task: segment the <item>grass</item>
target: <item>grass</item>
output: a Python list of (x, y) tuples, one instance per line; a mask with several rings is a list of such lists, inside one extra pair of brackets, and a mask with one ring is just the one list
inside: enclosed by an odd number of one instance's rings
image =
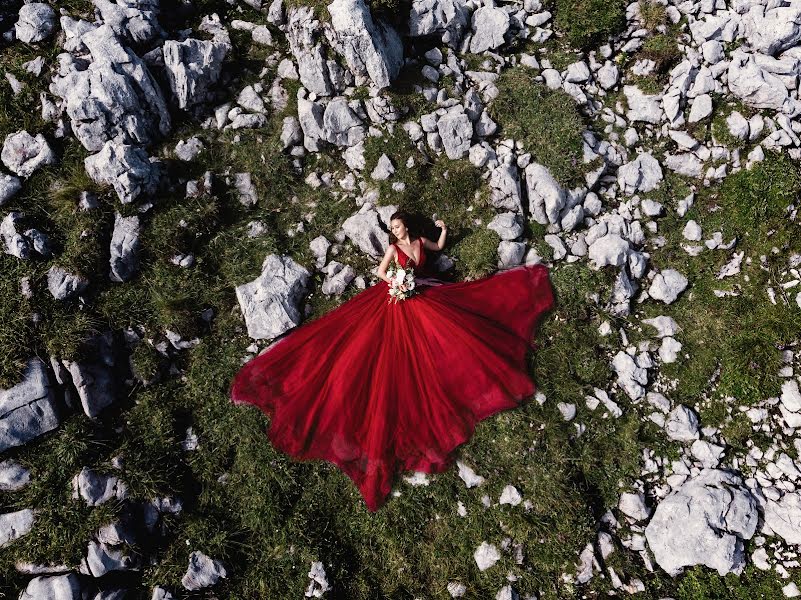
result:
[(665, 6), (653, 0), (639, 0), (639, 7), (642, 23), (644, 27), (650, 30), (654, 30), (659, 26), (665, 24), (667, 18)]
[(562, 185), (575, 184), (582, 181), (585, 168), (582, 161), (582, 133), (586, 127), (583, 118), (571, 97), (560, 90), (550, 90), (536, 81), (529, 69), (518, 67), (505, 70), (496, 82), (500, 93), (488, 108), (491, 117), (499, 124), (499, 136), (512, 138), (523, 143), (524, 151), (532, 153), (532, 159), (545, 165)]
[[(669, 265), (683, 273), (690, 281), (686, 300), (667, 306), (645, 303), (638, 312), (643, 318), (663, 314), (673, 316), (684, 331), (677, 337), (683, 346), (679, 361), (660, 368), (665, 377), (679, 381), (671, 400), (691, 405), (715, 406), (715, 401), (731, 396), (738, 404), (751, 405), (765, 398), (779, 394), (780, 382), (777, 372), (781, 365), (780, 348), (796, 339), (801, 323), (797, 309), (779, 298), (777, 305), (770, 303), (766, 291), (768, 285), (778, 289), (777, 272), (783, 269), (781, 257), (801, 249), (793, 232), (795, 225), (784, 217), (784, 207), (794, 200), (801, 188), (797, 166), (784, 156), (770, 153), (765, 161), (727, 177), (720, 186), (702, 189), (684, 219), (669, 215), (659, 219), (660, 230), (666, 233), (667, 245), (651, 251), (652, 261), (658, 268)], [(694, 218), (701, 226), (706, 240), (715, 230), (723, 233), (724, 243), (737, 236), (737, 244), (732, 251), (706, 250), (694, 258), (681, 249), (683, 223)], [(734, 278), (719, 280), (716, 276), (720, 268), (739, 250), (745, 251), (741, 274)], [(740, 287), (740, 295), (717, 299), (714, 289), (730, 290), (734, 280)], [(742, 439), (741, 425), (734, 424), (729, 432), (733, 440)], [(722, 414), (710, 412), (710, 424), (717, 424)], [(783, 251), (777, 256), (771, 250), (775, 245)], [(718, 380), (710, 382), (719, 367)], [(765, 256), (766, 262), (762, 266), (760, 256)]]
[(570, 43), (577, 48), (586, 49), (606, 42), (609, 37), (623, 30), (626, 24), (625, 13), (626, 3), (619, 0), (611, 2), (605, 2), (601, 0), (554, 0), (554, 21), (556, 28), (564, 33)]

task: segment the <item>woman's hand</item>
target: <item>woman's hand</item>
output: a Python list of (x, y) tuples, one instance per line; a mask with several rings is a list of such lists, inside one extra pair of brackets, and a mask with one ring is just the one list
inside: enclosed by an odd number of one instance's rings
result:
[(435, 225), (440, 228), (444, 230), (447, 230), (447, 228), (443, 220), (439, 219), (438, 219), (435, 221)]

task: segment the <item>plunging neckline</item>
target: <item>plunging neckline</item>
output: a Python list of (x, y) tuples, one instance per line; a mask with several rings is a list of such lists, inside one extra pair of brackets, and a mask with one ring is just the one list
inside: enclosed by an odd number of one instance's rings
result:
[[(419, 266), (419, 260), (415, 260), (413, 256), (409, 256), (396, 242), (395, 244), (398, 249), (409, 259), (411, 259), (414, 264)], [(420, 253), (422, 256), (422, 244), (421, 237), (417, 239), (420, 240)]]

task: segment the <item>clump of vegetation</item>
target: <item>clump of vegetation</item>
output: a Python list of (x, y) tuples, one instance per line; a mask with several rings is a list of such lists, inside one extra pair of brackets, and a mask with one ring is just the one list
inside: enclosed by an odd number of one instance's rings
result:
[(20, 282), (25, 272), (20, 260), (8, 254), (0, 253), (0, 388), (6, 388), (17, 383), (21, 377), (25, 366), (27, 347), (32, 326), (31, 319), (32, 305), (21, 293)]
[(787, 206), (798, 204), (798, 198), (801, 191), (801, 173), (796, 163), (783, 153), (768, 151), (766, 159), (753, 165), (751, 169), (743, 169), (727, 177), (721, 186), (720, 203), (729, 210), (733, 225), (741, 232), (756, 227), (764, 226), (768, 229), (785, 229), (788, 233), (792, 228), (786, 217)]
[(500, 239), (497, 233), (488, 229), (480, 229), (466, 236), (453, 247), (453, 255), (457, 262), (459, 271), (464, 274), (464, 279), (476, 279), (497, 270), (497, 249)]
[(608, 37), (623, 30), (626, 24), (626, 2), (622, 0), (555, 0), (554, 9), (555, 13), (554, 22), (557, 28), (564, 31), (569, 42), (577, 48), (586, 49), (598, 44), (604, 43)]
[(681, 53), (675, 36), (668, 33), (656, 35), (647, 39), (642, 46), (640, 56), (654, 61), (655, 65), (654, 71), (662, 74), (666, 73), (678, 62), (681, 57)]
[(746, 105), (739, 101), (729, 101), (724, 104), (720, 104), (720, 98), (715, 98), (716, 108), (709, 127), (708, 132), (711, 132), (712, 140), (717, 143), (732, 148), (745, 148), (753, 143), (747, 139), (742, 139), (735, 136), (730, 132), (727, 120), (732, 113), (739, 112), (744, 118), (748, 119), (756, 112), (753, 108)]
[(533, 73), (524, 68), (512, 68), (503, 72), (496, 82), (500, 93), (488, 108), (491, 116), (499, 124), (502, 135), (522, 142), (524, 150), (531, 153), (534, 160), (545, 165), (554, 177), (563, 185), (575, 184), (583, 181), (584, 171), (582, 145), (582, 134), (586, 127), (572, 97), (560, 90), (551, 90), (535, 80)]
[(644, 27), (650, 30), (653, 30), (666, 22), (666, 10), (665, 6), (654, 0), (639, 0), (639, 8), (642, 21)]

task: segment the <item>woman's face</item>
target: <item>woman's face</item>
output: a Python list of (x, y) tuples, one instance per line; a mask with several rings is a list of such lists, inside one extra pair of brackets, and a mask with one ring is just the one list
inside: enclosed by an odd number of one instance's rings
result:
[(394, 236), (398, 239), (402, 239), (406, 235), (407, 229), (402, 220), (400, 219), (393, 219), (390, 223), (390, 229)]

